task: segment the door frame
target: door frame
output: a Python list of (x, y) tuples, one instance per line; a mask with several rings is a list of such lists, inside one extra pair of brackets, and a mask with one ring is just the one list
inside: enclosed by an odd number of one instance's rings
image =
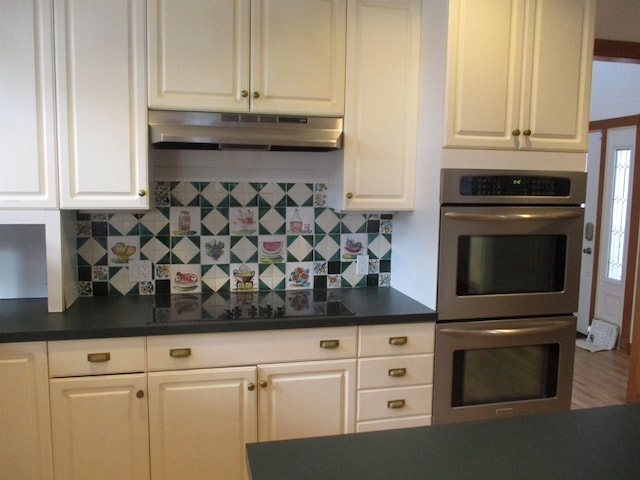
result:
[[(640, 402), (640, 281), (635, 282), (635, 272), (637, 248), (635, 249), (633, 263), (627, 258), (627, 270), (632, 263), (634, 269), (632, 275), (627, 277), (627, 283), (631, 277), (634, 281), (629, 295), (632, 303), (635, 296), (635, 304), (632, 304), (631, 309), (636, 320), (634, 324), (633, 337), (637, 340), (626, 347), (630, 353), (630, 365), (627, 386), (627, 402)], [(596, 39), (594, 43), (594, 60), (630, 63), (640, 63), (640, 43)], [(630, 234), (633, 233), (638, 241), (638, 223), (640, 214), (637, 203), (632, 200), (631, 221), (635, 223), (635, 232), (630, 228)], [(638, 165), (638, 141), (640, 135), (637, 127), (636, 138), (636, 154), (634, 161)], [(640, 168), (634, 168), (633, 186), (636, 187)], [(625, 303), (627, 300), (627, 288), (625, 284)], [(636, 210), (633, 209), (633, 203), (636, 203)], [(606, 140), (601, 143), (606, 146)]]

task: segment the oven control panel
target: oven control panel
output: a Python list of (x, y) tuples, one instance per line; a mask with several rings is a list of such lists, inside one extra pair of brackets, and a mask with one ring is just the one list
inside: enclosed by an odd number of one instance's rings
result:
[(460, 194), (474, 196), (483, 196), (487, 195), (498, 196), (554, 196), (565, 197), (570, 194), (570, 182), (567, 178), (550, 176), (527, 176), (495, 175), (473, 175), (460, 177)]

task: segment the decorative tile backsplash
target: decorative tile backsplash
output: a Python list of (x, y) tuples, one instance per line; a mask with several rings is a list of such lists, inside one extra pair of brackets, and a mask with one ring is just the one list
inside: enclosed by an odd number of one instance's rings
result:
[[(193, 292), (276, 290), (378, 286), (390, 285), (392, 216), (387, 214), (337, 213), (326, 207), (326, 184), (290, 183), (157, 182), (154, 191), (154, 208), (145, 213), (77, 213), (77, 232), (79, 286), (81, 295), (144, 295)], [(131, 281), (129, 268), (141, 270), (148, 265), (153, 277), (150, 281)], [(369, 255), (368, 272), (365, 276), (356, 274), (356, 259), (359, 254)]]

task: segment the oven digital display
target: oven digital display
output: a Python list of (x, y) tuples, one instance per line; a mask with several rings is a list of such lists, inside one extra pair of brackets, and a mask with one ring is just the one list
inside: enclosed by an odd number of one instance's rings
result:
[(548, 176), (523, 176), (501, 175), (471, 175), (461, 177), (460, 182), (460, 194), (467, 196), (526, 196), (569, 197), (571, 189), (571, 182), (568, 178)]

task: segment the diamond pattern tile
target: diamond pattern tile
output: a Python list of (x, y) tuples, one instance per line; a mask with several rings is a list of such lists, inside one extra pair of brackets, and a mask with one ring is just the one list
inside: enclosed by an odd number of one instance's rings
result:
[(138, 292), (138, 286), (137, 282), (130, 282), (128, 268), (124, 267), (125, 268), (115, 268), (111, 269), (109, 282), (110, 292), (115, 291), (115, 295), (123, 295), (123, 296), (132, 294), (134, 290)]
[(109, 219), (109, 235), (139, 235), (139, 220), (134, 214), (112, 214)]
[(260, 265), (259, 280), (260, 290), (281, 290), (285, 289), (285, 281), (286, 273), (284, 264), (270, 264), (266, 265)]
[(313, 260), (313, 249), (312, 242), (313, 240), (311, 236), (288, 236), (287, 257), (287, 262), (304, 262)]
[(225, 265), (219, 265), (203, 266), (202, 271), (202, 287), (203, 291), (215, 292), (222, 291), (229, 291), (230, 285), (229, 264)]
[(316, 216), (315, 223), (316, 233), (326, 233), (324, 234), (340, 233), (340, 226), (341, 224), (339, 216), (332, 210), (328, 208), (323, 208), (321, 209), (316, 209)]
[(171, 263), (186, 264), (193, 263), (199, 260), (200, 248), (200, 241), (199, 237), (172, 237), (171, 259)]
[(314, 197), (313, 184), (296, 183), (294, 184), (290, 184), (287, 189), (287, 206), (313, 206)]
[(158, 208), (144, 214), (140, 220), (140, 235), (169, 235), (169, 213), (171, 211), (167, 208)]
[(366, 219), (365, 215), (361, 214), (350, 213), (343, 215), (342, 220), (342, 227), (343, 225), (342, 233), (362, 233), (366, 232)]
[(250, 262), (254, 263), (258, 261), (257, 236), (244, 236), (242, 237), (231, 237), (231, 248), (230, 263), (245, 263)]
[(285, 233), (286, 209), (284, 208), (270, 208), (261, 211), (259, 223), (260, 227), (260, 234), (272, 234), (272, 235)]
[[(217, 292), (265, 290), (280, 294), (285, 290), (300, 290), (303, 295), (308, 288), (330, 289), (345, 287), (386, 286), (390, 284), (392, 233), (392, 215), (373, 213), (338, 213), (327, 207), (328, 184), (263, 182), (173, 181), (153, 184), (153, 208), (146, 212), (76, 212), (76, 226), (79, 295), (83, 296), (176, 294), (201, 291), (210, 294)], [(147, 282), (128, 282), (128, 263), (130, 259), (151, 260), (154, 280)], [(355, 275), (355, 258), (358, 253), (369, 253), (368, 275)], [(198, 281), (188, 285), (176, 283), (177, 272), (196, 276)], [(248, 270), (250, 277), (233, 274), (244, 269)]]
[(315, 260), (339, 260), (340, 256), (340, 235), (334, 235), (318, 236), (317, 234), (316, 238), (317, 242), (315, 246)]
[(208, 183), (200, 183), (201, 193), (200, 192), (201, 197), (200, 202), (202, 207), (217, 207), (221, 206), (228, 207), (229, 203), (229, 193), (227, 185), (219, 182), (212, 182)]
[(229, 224), (228, 209), (216, 209), (214, 210), (203, 210), (203, 216), (201, 226), (203, 235), (229, 235)]
[(78, 260), (79, 264), (90, 265), (95, 265), (104, 263), (106, 266), (107, 255), (107, 251), (104, 245), (94, 238), (88, 238), (83, 244), (78, 247)]
[(378, 259), (391, 259), (391, 244), (390, 239), (387, 239), (387, 236), (378, 234), (378, 235), (373, 234), (369, 235), (368, 250), (370, 255), (371, 255)]
[(241, 183), (234, 184), (230, 186), (230, 206), (258, 206), (258, 193), (256, 188), (252, 184), (245, 182), (239, 182)]
[(285, 190), (286, 186), (283, 184), (273, 183), (268, 183), (262, 185), (259, 191), (259, 206), (280, 207), (286, 207), (286, 194)]
[(171, 206), (199, 206), (199, 187), (198, 183), (192, 182), (178, 182), (176, 183), (172, 183), (171, 187)]

